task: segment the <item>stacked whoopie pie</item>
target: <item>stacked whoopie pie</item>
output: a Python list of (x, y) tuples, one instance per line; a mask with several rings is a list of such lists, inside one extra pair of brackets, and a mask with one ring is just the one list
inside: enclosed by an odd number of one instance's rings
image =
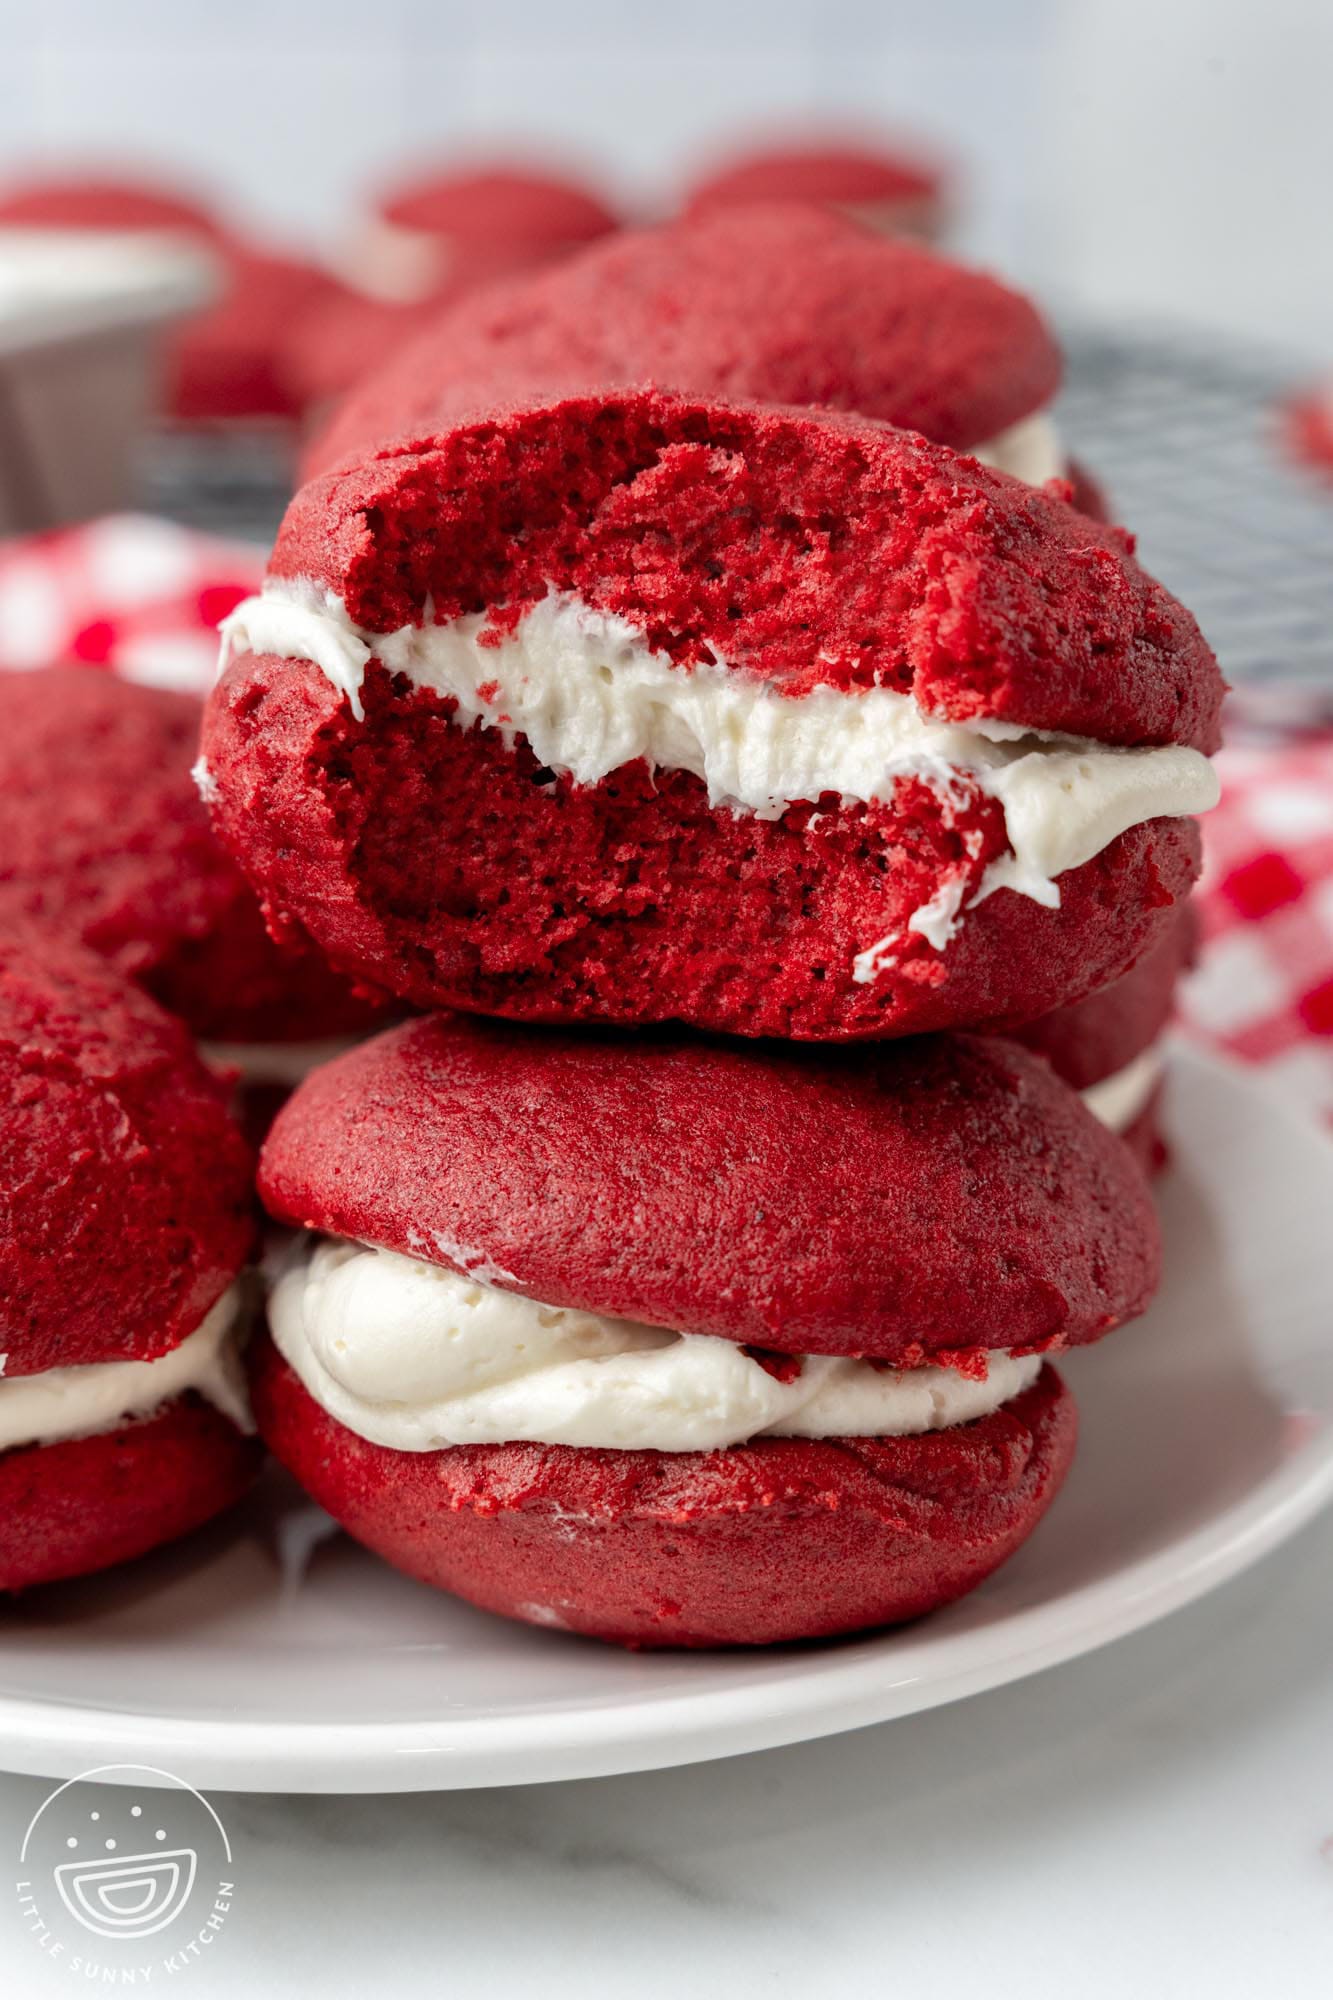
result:
[(307, 934), (339, 967), (425, 1007), (454, 1005), (531, 1020), (682, 1021), (723, 1032), (830, 1041), (1025, 1021), (1079, 998), (1129, 968), (1166, 929), (1198, 866), (1196, 812), (1212, 804), (1220, 679), (1190, 616), (1136, 565), (1120, 533), (1094, 525), (1058, 498), (881, 423), (643, 390), (592, 392), (461, 419), (427, 445), (394, 447), (306, 485), (287, 511), (264, 589), (228, 620), (228, 665), (205, 713), (203, 770), (215, 823), (285, 927)]
[[(1062, 367), (1056, 341), (1029, 301), (992, 278), (910, 244), (887, 242), (845, 216), (773, 197), (774, 187), (747, 185), (746, 207), (700, 201), (685, 221), (664, 229), (624, 232), (536, 280), (516, 281), (438, 317), (353, 398), (307, 456), (312, 473), (364, 455), (387, 436), (420, 437), (475, 405), (481, 387), (492, 402), (522, 400), (557, 389), (643, 379), (709, 394), (857, 410), (955, 447), (1035, 484), (1064, 476), (1079, 509), (1102, 519), (1105, 505), (1094, 481), (1067, 458), (1048, 410)], [(1033, 1030), (1038, 1048), (1152, 1164), (1164, 1157), (1157, 1117), (1161, 1033), (1193, 934), (1186, 919), (1125, 980)]]
[(842, 1632), (919, 1615), (977, 1585), (1025, 1539), (1057, 1492), (1075, 1447), (1076, 1409), (1046, 1351), (1093, 1338), (1143, 1308), (1157, 1279), (1158, 1246), (1146, 1184), (1127, 1153), (1038, 1059), (999, 1038), (948, 1036), (833, 1051), (645, 1034), (530, 1032), (449, 1014), (405, 1025), (315, 1074), (280, 1115), (262, 1160), (261, 1190), (272, 1213), (309, 1231), (276, 1283), (252, 1381), (257, 1424), (276, 1455), (352, 1534), (409, 1574), (509, 1616), (633, 1645), (759, 1643)]
[(385, 375), (287, 512), (262, 594), (233, 615), (204, 725), (202, 774), (215, 825), (285, 935), (304, 935), (345, 975), (432, 1011), (317, 1070), (280, 1113), (261, 1158), (260, 1195), (296, 1239), (251, 1358), (257, 1423), (275, 1452), (353, 1534), (408, 1572), (513, 1617), (636, 1645), (753, 1643), (841, 1632), (918, 1614), (971, 1588), (1020, 1543), (1056, 1492), (1073, 1449), (1074, 1407), (1049, 1358), (1136, 1315), (1154, 1291), (1159, 1253), (1153, 1209), (1134, 1157), (1077, 1093), (1113, 1079), (1120, 1123), (1151, 1123), (1151, 1051), (1182, 952), (1222, 687), (1194, 621), (1061, 486), (1026, 482), (951, 449), (1015, 423), (1054, 387), (1018, 339), (1022, 395), (1000, 396), (967, 340), (917, 370), (918, 402), (953, 411), (954, 436), (927, 441), (867, 414), (878, 311), (866, 257), (921, 258), (832, 218), (787, 214), (815, 272), (858, 264), (870, 322), (840, 318), (836, 284), (807, 319), (718, 272), (711, 289), (680, 281), (699, 234), (615, 242), (512, 294), (463, 364), (453, 337)]

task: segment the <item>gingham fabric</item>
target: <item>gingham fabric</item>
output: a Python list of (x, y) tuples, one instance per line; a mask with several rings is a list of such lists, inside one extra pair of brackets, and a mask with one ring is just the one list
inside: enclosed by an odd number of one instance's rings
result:
[[(1184, 1030), (1195, 1040), (1268, 1071), (1279, 1088), (1309, 1110), (1333, 1119), (1333, 731), (1262, 746), (1239, 744), (1222, 752), (1223, 803), (1205, 822), (1206, 867), (1199, 891), (1205, 936), (1199, 964), (1184, 990), (1181, 1009)], [(217, 656), (216, 622), (259, 583), (264, 555), (255, 546), (221, 541), (148, 517), (124, 516), (0, 546), (0, 665), (30, 669), (69, 656), (106, 666), (131, 678), (203, 692), (211, 682)]]
[(1205, 869), (1197, 893), (1203, 919), (1203, 943), (1197, 968), (1183, 988), (1182, 1023), (1193, 1038), (1249, 1063), (1261, 1065), (1284, 1094), (1307, 1109), (1333, 1120), (1333, 732), (1325, 731), (1274, 744), (1229, 746), (1219, 757), (1223, 802), (1205, 821)]
[(0, 544), (0, 666), (22, 670), (70, 659), (108, 667), (134, 680), (203, 694), (217, 669), (217, 621), (258, 586), (264, 563), (263, 550), (245, 544), (224, 542), (145, 515), (106, 516), (88, 525)]

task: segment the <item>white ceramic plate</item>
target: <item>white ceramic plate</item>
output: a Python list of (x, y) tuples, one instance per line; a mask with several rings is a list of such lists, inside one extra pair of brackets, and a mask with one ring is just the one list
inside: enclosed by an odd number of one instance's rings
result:
[(1224, 1581), (1286, 1537), (1333, 1494), (1333, 1346), (1329, 1323), (1333, 1144), (1245, 1077), (1179, 1051), (1170, 1107), (1179, 1163), (1161, 1187), (1168, 1254), (1167, 1284), (1149, 1317), (1066, 1363), (1084, 1418), (1076, 1469), (1051, 1515), (1013, 1562), (965, 1602), (916, 1626), (852, 1641), (747, 1654), (639, 1655), (508, 1624), (397, 1577), (333, 1531), (326, 1518), (277, 1481), (231, 1524), (107, 1577), (42, 1593), (0, 1611), (0, 1766), (62, 1777), (111, 1760), (164, 1766), (196, 1786), (291, 1791), (439, 1789), (595, 1775), (688, 1762), (833, 1733), (957, 1699), (1066, 1660), (1146, 1624)]

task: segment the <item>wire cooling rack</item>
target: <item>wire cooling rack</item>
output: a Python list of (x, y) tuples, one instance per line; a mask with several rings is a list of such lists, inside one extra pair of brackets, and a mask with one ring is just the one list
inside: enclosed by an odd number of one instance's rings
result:
[[(1269, 353), (1219, 345), (1169, 332), (1150, 334), (1075, 326), (1064, 330), (1068, 372), (1057, 415), (1070, 448), (1103, 483), (1116, 517), (1135, 529), (1142, 561), (1194, 611), (1232, 681), (1269, 679), (1325, 685), (1333, 700), (1333, 491), (1288, 458), (1280, 430), (1281, 400), (1300, 382), (1288, 361)], [(146, 466), (146, 504), (201, 529), (263, 541), (271, 540), (285, 504), (291, 462), (272, 435), (226, 440), (158, 439)]]
[(1067, 445), (1105, 487), (1114, 516), (1134, 529), (1142, 562), (1194, 612), (1232, 682), (1279, 679), (1333, 687), (1333, 488), (1289, 458), (1281, 430), (1282, 400), (1302, 384), (1287, 360), (1267, 352), (1217, 346), (1175, 334), (1112, 334), (1084, 327), (1064, 330), (1068, 372), (1057, 414)]
[(230, 539), (272, 543), (290, 494), (296, 459), (296, 443), (274, 426), (236, 426), (234, 430), (220, 425), (202, 434), (168, 428), (149, 435), (144, 441), (136, 469), (140, 503), (148, 512), (182, 522), (193, 529)]

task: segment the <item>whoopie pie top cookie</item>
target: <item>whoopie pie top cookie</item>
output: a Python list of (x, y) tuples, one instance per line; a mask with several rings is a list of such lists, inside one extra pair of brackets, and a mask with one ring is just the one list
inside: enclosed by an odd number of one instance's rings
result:
[(338, 1035), (369, 1025), (379, 1013), (309, 950), (281, 949), (272, 942), (250, 885), (214, 837), (189, 771), (197, 753), (201, 706), (192, 696), (125, 681), (99, 668), (64, 666), (28, 673), (0, 673), (8, 713), (0, 741), (0, 924), (30, 921), (71, 934), (137, 981), (201, 1036), (236, 1042), (282, 1042)]
[(698, 179), (686, 197), (685, 210), (693, 216), (721, 209), (780, 200), (796, 200), (845, 208), (853, 212), (927, 211), (940, 199), (943, 178), (938, 167), (921, 156), (898, 149), (828, 140), (768, 146), (741, 154)]
[(505, 1024), (446, 1015), (412, 1022), (364, 1044), (310, 1076), (280, 1113), (261, 1156), (260, 1196), (278, 1220), (443, 1266), (479, 1284), (560, 1307), (792, 1353), (869, 1357), (905, 1367), (964, 1349), (1043, 1349), (1090, 1341), (1143, 1309), (1158, 1281), (1158, 1236), (1149, 1201), (1126, 1153), (1042, 1062), (1001, 1039), (955, 1037), (836, 1052), (646, 1035), (525, 1033)]
[(224, 232), (220, 221), (204, 205), (166, 189), (100, 175), (42, 176), (0, 184), (0, 227), (137, 231), (166, 231), (208, 239), (220, 238)]
[(1221, 677), (1191, 617), (1135, 564), (1127, 537), (1091, 524), (1055, 497), (889, 427), (838, 415), (724, 404), (636, 390), (500, 411), (307, 484), (289, 508), (262, 592), (226, 620), (226, 667), (205, 720), (205, 779), (217, 826), (279, 919), (306, 928), (335, 963), (410, 1000), (541, 1019), (681, 1020), (729, 1032), (833, 1040), (1034, 1018), (1122, 972), (1149, 944), (1198, 865), (1192, 813), (1212, 804)]
[(254, 1235), (251, 1156), (227, 1112), (224, 1089), (199, 1063), (184, 1027), (82, 946), (5, 921), (0, 927), (0, 1340), (6, 1379), (92, 1363), (150, 1360), (175, 1347), (199, 1326), (247, 1258)]
[(497, 402), (547, 394), (549, 388), (643, 383), (706, 395), (854, 410), (916, 431), (946, 445), (979, 451), (1033, 484), (1064, 472), (1062, 454), (1043, 410), (1059, 384), (1058, 346), (1031, 303), (996, 280), (901, 240), (887, 240), (845, 218), (801, 204), (772, 204), (619, 235), (544, 273), (490, 289), (446, 310), (364, 384), (306, 456), (307, 477), (399, 436), (424, 435), (483, 398)]
[(469, 251), (498, 252), (507, 247), (584, 244), (615, 229), (618, 219), (599, 195), (569, 178), (549, 172), (491, 165), (424, 173), (385, 192), (376, 204), (380, 217), (399, 228), (424, 233)]

